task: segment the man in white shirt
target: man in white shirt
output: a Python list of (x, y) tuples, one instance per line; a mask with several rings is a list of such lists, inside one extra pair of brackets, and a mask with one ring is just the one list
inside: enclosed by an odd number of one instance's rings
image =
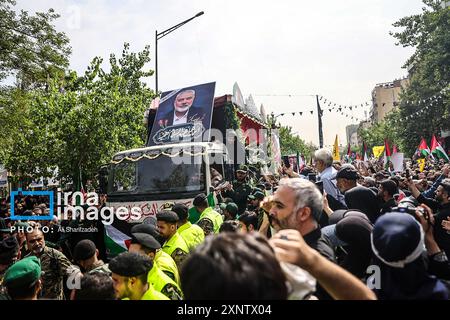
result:
[(314, 155), (315, 169), (319, 172), (318, 181), (323, 181), (323, 188), (325, 193), (341, 203), (341, 204), (345, 206), (345, 199), (343, 194), (341, 194), (336, 184), (336, 180), (333, 180), (337, 174), (337, 170), (333, 168), (333, 157), (331, 151), (327, 149), (323, 148), (315, 151)]
[(177, 96), (174, 103), (173, 120), (173, 125), (182, 124), (183, 124), (187, 123), (188, 115), (189, 110), (192, 105), (195, 98), (195, 91), (193, 90), (186, 90), (181, 92), (177, 95)]
[(184, 90), (179, 92), (175, 98), (174, 104), (174, 108), (162, 115), (158, 116), (156, 124), (158, 125), (158, 129), (161, 128), (178, 125), (196, 122), (202, 122), (205, 127), (208, 124), (203, 121), (206, 116), (206, 109), (193, 105), (194, 100), (196, 95), (195, 90)]

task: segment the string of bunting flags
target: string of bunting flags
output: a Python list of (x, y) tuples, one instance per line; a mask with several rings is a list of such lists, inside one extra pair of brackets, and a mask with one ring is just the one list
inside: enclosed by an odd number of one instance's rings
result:
[(447, 93), (445, 92), (450, 91), (450, 87), (445, 87), (447, 88), (442, 89), (439, 93), (431, 97), (417, 101), (417, 102), (406, 101), (407, 106), (408, 105), (413, 105), (415, 106), (427, 103), (427, 106), (408, 115), (399, 119), (394, 119), (393, 122), (395, 123), (399, 123), (403, 121), (405, 121), (409, 119), (412, 119), (420, 115), (421, 115), (431, 108), (436, 106), (440, 104), (442, 98), (442, 94)]
[(437, 101), (440, 99), (442, 99), (442, 94), (447, 93), (445, 92), (450, 91), (450, 87), (447, 85), (436, 94), (432, 96), (425, 99), (421, 99), (416, 101), (410, 101), (408, 100), (404, 102), (408, 105), (415, 105), (424, 104)]
[[(339, 104), (323, 96), (319, 96), (319, 99), (322, 103), (321, 107), (322, 115), (323, 116), (325, 112), (330, 112), (337, 111), (342, 115), (346, 117), (359, 122), (364, 120), (352, 114), (349, 114), (343, 111), (345, 108), (351, 111), (369, 106), (372, 106), (372, 102), (368, 101), (358, 104), (347, 105)], [(406, 105), (415, 105), (428, 104), (426, 107), (402, 119), (396, 120), (397, 122), (411, 118), (425, 112), (427, 110), (442, 98), (442, 94), (447, 93), (445, 92), (450, 91), (450, 87), (446, 86), (436, 94), (428, 98), (415, 101), (405, 101)], [(311, 115), (316, 114), (317, 111), (313, 110), (305, 110), (307, 111), (286, 112), (276, 115), (276, 117), (290, 115), (294, 116), (297, 115), (301, 116), (311, 114)], [(275, 96), (287, 96), (291, 97), (296, 96), (307, 96), (305, 95), (296, 95), (272, 95)]]
[(348, 105), (339, 104), (328, 99), (323, 96), (319, 96), (319, 100), (323, 102), (323, 104), (332, 108), (327, 108), (330, 112), (333, 110), (337, 110), (342, 111), (342, 109), (347, 109), (351, 110), (364, 107), (369, 106), (371, 105), (371, 101), (367, 101), (360, 104)]
[[(316, 114), (317, 111), (311, 110), (308, 111), (292, 112), (279, 113), (281, 114), (276, 115), (276, 117), (288, 115), (292, 115), (293, 116), (298, 115), (303, 116), (305, 113), (305, 115), (312, 114), (310, 115)], [(362, 121), (364, 120), (355, 116), (356, 115), (349, 114), (339, 110), (339, 113), (344, 116), (353, 119), (351, 120)], [(325, 110), (321, 110), (322, 112), (322, 117), (324, 114), (324, 112), (330, 112), (330, 113), (335, 110), (332, 109), (329, 109)]]

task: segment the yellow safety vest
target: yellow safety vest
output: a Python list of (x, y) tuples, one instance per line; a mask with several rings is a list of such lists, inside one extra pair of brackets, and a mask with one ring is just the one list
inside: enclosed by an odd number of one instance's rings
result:
[[(168, 300), (170, 299), (163, 294), (155, 290), (151, 284), (149, 282), (149, 288), (144, 294), (141, 298), (140, 300)], [(130, 300), (128, 297), (126, 298), (121, 299), (123, 300)]]
[(149, 282), (149, 288), (144, 294), (141, 299), (142, 300), (171, 300), (163, 294), (155, 290), (155, 289)]
[(174, 281), (160, 269), (159, 269), (158, 265), (154, 263), (152, 269), (149, 271), (147, 281), (152, 285), (155, 290), (159, 292), (165, 294), (162, 292), (166, 285), (170, 284), (177, 288), (181, 294), (181, 290), (175, 281)]
[(178, 248), (185, 252), (185, 253), (189, 253), (189, 251), (188, 247), (186, 243), (180, 235), (180, 234), (176, 232), (166, 241), (162, 247), (162, 251), (166, 252), (167, 254), (172, 255), (173, 251), (174, 251)]
[(175, 262), (171, 256), (162, 250), (160, 250), (156, 252), (154, 259), (154, 263), (158, 266), (160, 270), (164, 272), (165, 271), (174, 275), (175, 279), (175, 281), (179, 287), (181, 285), (178, 268)]
[(204, 241), (205, 236), (203, 230), (198, 225), (192, 224), (189, 221), (179, 227), (177, 231), (185, 241), (190, 251), (194, 249), (197, 245)]
[(214, 232), (215, 233), (217, 234), (222, 223), (223, 223), (223, 219), (221, 215), (217, 212), (212, 209), (214, 208), (208, 207), (202, 213), (198, 221), (200, 221), (205, 218), (206, 218), (212, 221), (213, 222), (213, 226)]

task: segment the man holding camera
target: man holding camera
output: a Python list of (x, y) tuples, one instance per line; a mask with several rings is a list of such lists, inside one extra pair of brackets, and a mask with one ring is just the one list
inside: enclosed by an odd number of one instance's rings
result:
[(450, 179), (446, 177), (440, 184), (436, 191), (434, 199), (424, 197), (417, 188), (411, 179), (408, 180), (408, 185), (412, 194), (417, 200), (419, 203), (423, 203), (430, 207), (435, 214), (434, 235), (437, 243), (442, 250), (444, 250), (448, 257), (450, 254), (450, 234), (443, 228), (442, 223), (444, 221), (450, 216)]

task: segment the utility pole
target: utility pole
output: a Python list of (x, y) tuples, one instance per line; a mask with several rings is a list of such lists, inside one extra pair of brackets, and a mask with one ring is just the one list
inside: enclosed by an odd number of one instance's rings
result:
[(204, 14), (203, 10), (194, 16), (180, 23), (165, 30), (161, 32), (155, 31), (155, 92), (158, 96), (158, 88), (159, 90), (158, 83), (158, 40), (159, 40), (165, 36), (179, 28), (194, 19)]
[(317, 96), (316, 94), (317, 111), (318, 115), (318, 120), (319, 138), (319, 144), (320, 148), (323, 148), (323, 137), (322, 120), (322, 111), (320, 107), (318, 94)]

